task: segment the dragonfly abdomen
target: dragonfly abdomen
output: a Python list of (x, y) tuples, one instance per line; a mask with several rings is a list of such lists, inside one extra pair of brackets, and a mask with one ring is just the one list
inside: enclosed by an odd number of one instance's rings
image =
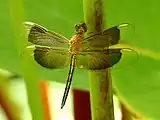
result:
[(76, 54), (72, 54), (71, 57), (70, 67), (69, 71), (66, 85), (63, 97), (61, 105), (61, 110), (65, 104), (69, 91), (71, 84), (74, 71), (75, 67), (76, 59)]

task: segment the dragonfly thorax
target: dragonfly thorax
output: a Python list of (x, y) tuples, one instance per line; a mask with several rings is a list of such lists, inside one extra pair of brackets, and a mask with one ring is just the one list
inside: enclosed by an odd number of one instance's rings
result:
[(77, 34), (73, 36), (70, 41), (70, 48), (69, 52), (72, 54), (76, 54), (79, 53), (81, 46), (81, 42), (82, 44), (84, 34)]

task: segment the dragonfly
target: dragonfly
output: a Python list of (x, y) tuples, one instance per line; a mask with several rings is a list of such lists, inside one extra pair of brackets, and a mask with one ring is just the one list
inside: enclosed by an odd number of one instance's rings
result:
[(61, 104), (61, 109), (63, 108), (66, 102), (69, 92), (72, 80), (73, 75), (75, 68), (85, 69), (90, 70), (101, 70), (106, 69), (112, 67), (119, 62), (122, 56), (122, 50), (125, 48), (118, 48), (114, 49), (108, 47), (118, 44), (119, 44), (120, 40), (120, 27), (127, 26), (129, 24), (125, 24), (117, 25), (101, 32), (93, 33), (94, 32), (87, 33), (87, 25), (84, 23), (76, 24), (75, 27), (75, 35), (70, 39), (67, 38), (55, 32), (47, 30), (47, 29), (38, 24), (31, 22), (24, 22), (25, 26), (28, 31), (28, 41), (33, 45), (31, 45), (26, 48), (34, 48), (34, 60), (43, 67), (50, 69), (58, 69), (66, 67), (69, 67), (68, 75), (64, 93)]

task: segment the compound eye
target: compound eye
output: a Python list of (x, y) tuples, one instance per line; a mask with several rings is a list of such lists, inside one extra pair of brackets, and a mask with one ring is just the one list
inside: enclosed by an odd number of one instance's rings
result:
[(79, 25), (77, 23), (75, 26), (75, 30), (78, 31), (79, 27)]
[(79, 24), (75, 24), (75, 29), (78, 25)]
[(85, 32), (87, 31), (87, 26), (84, 22), (82, 25), (82, 26)]

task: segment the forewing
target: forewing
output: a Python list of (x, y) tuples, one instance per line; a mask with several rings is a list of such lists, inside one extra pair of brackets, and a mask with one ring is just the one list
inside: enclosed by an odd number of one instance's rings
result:
[(135, 31), (134, 30), (134, 26), (130, 24), (122, 24), (115, 26), (111, 28), (109, 28), (102, 33), (98, 33), (93, 35), (89, 35), (88, 37), (85, 37), (83, 42), (82, 43), (82, 50), (88, 49), (101, 48), (105, 48), (106, 46), (106, 48), (112, 45), (114, 45), (120, 43), (122, 41), (126, 40), (128, 41), (129, 39), (130, 41), (133, 36)]
[(48, 31), (47, 29), (35, 23), (29, 22), (25, 22), (24, 24), (27, 31), (28, 37), (28, 41), (34, 44), (39, 45), (47, 46), (52, 47), (67, 47), (69, 46), (68, 42), (69, 44), (69, 40), (63, 36), (58, 34), (57, 33)]
[(43, 67), (53, 69), (63, 68), (69, 66), (69, 62), (70, 56), (68, 53), (67, 49), (59, 49), (58, 47), (58, 49), (50, 47), (43, 46), (37, 45), (33, 45), (35, 46), (27, 47), (29, 48), (34, 47), (34, 57), (35, 61), (41, 65)]

